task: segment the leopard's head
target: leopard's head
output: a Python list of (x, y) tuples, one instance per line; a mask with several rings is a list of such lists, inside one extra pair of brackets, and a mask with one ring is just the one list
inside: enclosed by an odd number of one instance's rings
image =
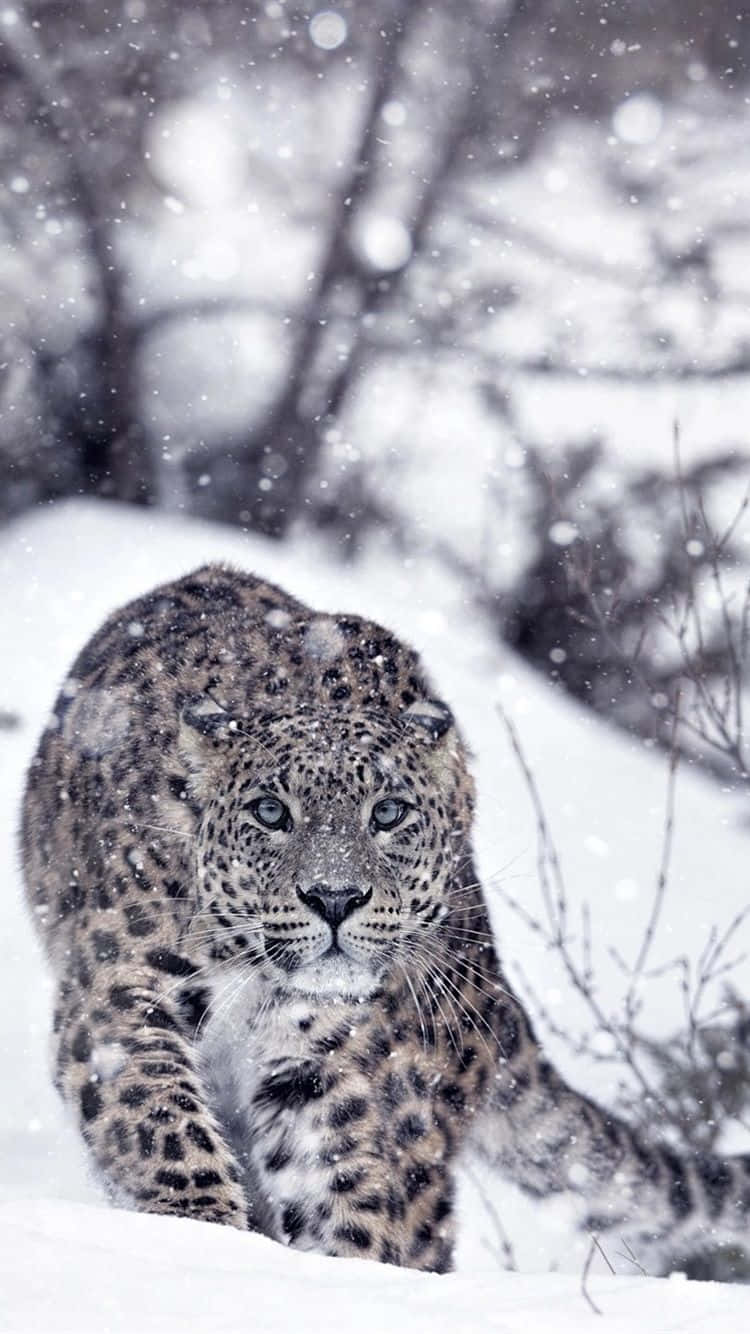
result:
[(179, 746), (191, 775), (191, 787), (202, 809), (195, 847), (201, 937), (213, 958), (240, 962), (274, 988), (321, 996), (371, 996), (391, 975), (419, 976), (450, 907), (450, 896), (468, 848), (473, 793), (463, 748), (447, 706), (436, 700), (419, 700), (397, 715), (365, 709), (346, 712), (303, 707), (291, 713), (237, 718), (204, 699), (184, 707)]

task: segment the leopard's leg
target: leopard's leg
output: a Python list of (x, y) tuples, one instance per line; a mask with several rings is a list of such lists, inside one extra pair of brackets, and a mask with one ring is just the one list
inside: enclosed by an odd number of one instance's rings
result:
[[(441, 1273), (451, 1268), (454, 1239), (452, 1159), (455, 1139), (446, 1114), (435, 1114), (435, 1084), (419, 1073), (418, 1060), (410, 1060), (411, 1082), (381, 1052), (377, 1079), (364, 1074), (343, 1046), (328, 1058), (274, 1066), (264, 1077), (252, 1096), (253, 1157), (264, 1198), (274, 1204), (274, 1236), (297, 1248), (318, 1251), (333, 1256), (350, 1256)], [(361, 1026), (353, 1043), (361, 1060), (367, 1054), (366, 1025)]]
[(56, 1084), (78, 1120), (83, 1137), (112, 1197), (146, 1211), (176, 1214), (245, 1228), (249, 1222), (238, 1162), (223, 1139), (195, 1065), (193, 1046), (163, 974), (135, 964), (117, 967), (100, 962), (92, 971), (76, 952), (73, 971), (60, 985), (55, 1018)]

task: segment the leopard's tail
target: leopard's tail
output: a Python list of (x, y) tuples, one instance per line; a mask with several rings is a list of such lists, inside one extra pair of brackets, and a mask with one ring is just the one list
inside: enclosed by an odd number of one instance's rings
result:
[(469, 1145), (528, 1192), (541, 1196), (564, 1191), (574, 1192), (583, 1203), (581, 1225), (597, 1233), (613, 1232), (648, 1254), (651, 1272), (685, 1267), (686, 1260), (709, 1249), (731, 1246), (750, 1254), (750, 1154), (724, 1158), (711, 1153), (680, 1153), (654, 1138), (653, 1142), (584, 1095), (573, 1090), (543, 1056), (524, 1017), (517, 1027), (527, 1035), (515, 1059), (499, 1066), (490, 1099), (475, 1119)]

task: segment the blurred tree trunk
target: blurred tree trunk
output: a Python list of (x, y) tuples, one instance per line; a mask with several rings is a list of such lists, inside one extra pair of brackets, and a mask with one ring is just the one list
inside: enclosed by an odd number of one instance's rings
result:
[[(422, 0), (400, 0), (379, 27), (379, 39), (370, 55), (373, 78), (356, 148), (330, 215), (328, 237), (314, 286), (301, 316), (300, 331), (281, 394), (262, 423), (236, 448), (213, 450), (188, 462), (194, 492), (191, 507), (210, 517), (242, 523), (273, 536), (283, 536), (290, 522), (308, 508), (318, 517), (318, 499), (305, 493), (317, 470), (325, 434), (340, 413), (373, 347), (367, 331), (375, 318), (393, 308), (409, 272), (411, 259), (423, 253), (436, 215), (462, 176), (462, 149), (479, 144), (491, 124), (494, 133), (512, 135), (518, 146), (517, 158), (528, 153), (541, 125), (537, 113), (519, 116), (515, 96), (506, 108), (496, 87), (498, 67), (512, 70), (544, 8), (544, 0), (471, 0), (462, 11)], [(383, 271), (369, 264), (352, 243), (352, 233), (368, 207), (378, 202), (379, 174), (384, 168), (382, 111), (412, 78), (428, 109), (430, 133), (425, 136), (425, 157), (416, 170), (411, 208), (398, 216), (409, 234), (409, 257), (396, 271)], [(408, 70), (409, 57), (434, 41), (453, 70), (451, 80), (425, 92), (418, 87), (421, 76)], [(194, 478), (210, 465), (212, 487), (197, 492)], [(330, 355), (331, 328), (346, 325), (334, 356)], [(344, 322), (336, 306), (339, 297), (347, 304)]]
[[(328, 237), (314, 283), (300, 321), (300, 331), (281, 394), (266, 417), (244, 442), (225, 456), (223, 470), (214, 470), (211, 492), (195, 498), (199, 506), (213, 517), (243, 522), (271, 536), (281, 536), (303, 507), (305, 487), (317, 463), (321, 445), (320, 414), (310, 412), (301, 401), (317, 371), (328, 332), (332, 300), (344, 283), (353, 283), (359, 291), (359, 305), (374, 277), (359, 270), (349, 243), (351, 225), (361, 201), (369, 191), (377, 159), (377, 138), (383, 107), (391, 99), (401, 73), (400, 60), (414, 26), (425, 6), (417, 0), (397, 0), (380, 34), (382, 40), (374, 56), (370, 94), (362, 120), (357, 146), (330, 215)], [(283, 460), (282, 471), (265, 466), (271, 457)]]
[(113, 255), (106, 224), (92, 221), (90, 232), (92, 256), (96, 265), (101, 303), (100, 318), (85, 339), (85, 357), (91, 371), (91, 391), (81, 400), (69, 426), (74, 431), (80, 455), (85, 489), (100, 495), (138, 504), (152, 504), (158, 502), (156, 469), (141, 418), (136, 370), (136, 342), (131, 316), (125, 300), (123, 276)]
[(150, 504), (156, 501), (156, 471), (140, 419), (135, 356), (136, 345), (125, 295), (125, 274), (118, 254), (107, 192), (99, 187), (94, 158), (88, 145), (86, 125), (76, 106), (58, 83), (54, 68), (21, 10), (13, 24), (5, 26), (0, 71), (19, 80), (34, 109), (33, 121), (54, 140), (64, 167), (63, 187), (68, 207), (78, 219), (84, 236), (85, 258), (93, 274), (97, 312), (76, 353), (79, 393), (61, 395), (57, 384), (58, 358), (41, 347), (34, 348), (36, 365), (50, 419), (57, 422), (60, 438), (71, 443), (78, 462), (79, 489), (133, 503)]

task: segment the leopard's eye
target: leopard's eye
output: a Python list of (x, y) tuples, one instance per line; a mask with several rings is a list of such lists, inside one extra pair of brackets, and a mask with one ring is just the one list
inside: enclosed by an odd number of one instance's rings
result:
[(391, 830), (401, 823), (405, 817), (409, 808), (406, 803), (394, 798), (387, 798), (377, 802), (373, 808), (371, 816), (371, 826), (374, 831), (383, 830)]
[(252, 802), (250, 808), (252, 813), (261, 825), (272, 830), (289, 830), (292, 826), (291, 815), (286, 805), (277, 798), (267, 796), (259, 798)]

